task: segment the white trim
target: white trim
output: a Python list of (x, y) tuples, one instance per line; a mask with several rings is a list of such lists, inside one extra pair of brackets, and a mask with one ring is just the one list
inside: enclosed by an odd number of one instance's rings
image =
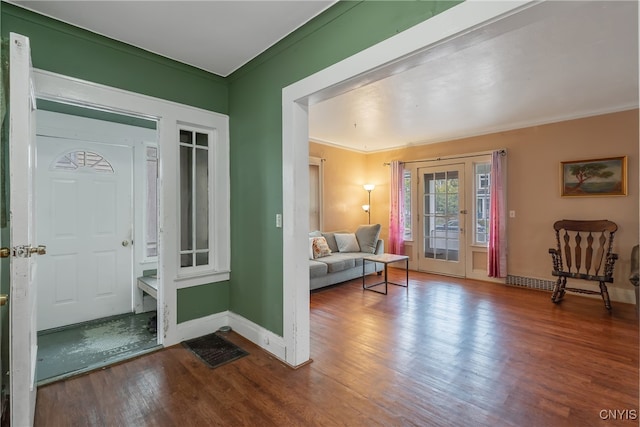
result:
[(283, 361), (286, 361), (286, 349), (284, 339), (270, 331), (233, 312), (228, 312), (229, 318), (229, 326), (239, 334)]
[(176, 342), (179, 342), (207, 335), (216, 331), (221, 327), (228, 325), (228, 311), (217, 313), (203, 317), (183, 322), (177, 325), (175, 334)]
[(227, 311), (211, 315), (178, 324), (176, 336), (178, 341), (182, 341), (198, 337), (212, 333), (224, 326), (230, 326), (235, 332), (282, 360), (285, 361), (285, 349), (284, 340), (270, 331), (233, 312)]
[(283, 338), (276, 335), (272, 332), (235, 313), (229, 311), (225, 311), (204, 317), (183, 322), (177, 325), (176, 332), (176, 338), (178, 342), (195, 338), (212, 333), (224, 326), (230, 326), (235, 332), (285, 362), (286, 351)]
[[(229, 154), (228, 116), (194, 107), (81, 80), (41, 70), (34, 70), (37, 97), (45, 99), (157, 120), (159, 168), (159, 240), (160, 253), (158, 259), (159, 286), (158, 293), (158, 324), (163, 325), (163, 333), (159, 334), (159, 343), (169, 346), (181, 341), (177, 325), (177, 266), (178, 233), (174, 209), (178, 203), (177, 170), (178, 145), (175, 140), (177, 124), (189, 124), (217, 130), (217, 136), (220, 143), (216, 145), (214, 156), (215, 191), (216, 211), (210, 226), (214, 228), (216, 238), (212, 249), (216, 255), (215, 268), (219, 271), (229, 272), (230, 257)], [(221, 278), (207, 275), (187, 284), (182, 283), (181, 287), (210, 283)]]
[(195, 272), (191, 275), (185, 274), (175, 278), (176, 289), (180, 289), (192, 287), (201, 285), (203, 281), (203, 277), (205, 277), (207, 281), (206, 283), (212, 283), (229, 280), (230, 278), (230, 274), (228, 271), (222, 272), (213, 272), (209, 271), (205, 274), (200, 274)]
[(325, 99), (345, 89), (336, 86), (348, 82), (351, 87), (363, 82), (373, 72), (377, 79), (385, 77), (392, 71), (380, 69), (385, 66), (422, 51), (435, 44), (513, 13), (536, 2), (519, 1), (501, 2), (488, 2), (468, 0), (380, 43), (293, 84), (282, 89), (283, 127), (282, 158), (283, 162), (283, 258), (283, 330), (286, 353), (286, 362), (296, 367), (308, 361), (310, 356), (309, 327), (309, 286), (308, 263), (305, 254), (305, 243), (301, 236), (306, 236), (308, 231), (308, 148), (309, 135), (308, 128), (308, 104), (310, 100)]

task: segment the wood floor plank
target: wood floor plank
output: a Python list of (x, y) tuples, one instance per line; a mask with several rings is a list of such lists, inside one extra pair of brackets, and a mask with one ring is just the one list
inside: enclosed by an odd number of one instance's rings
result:
[[(616, 303), (609, 314), (598, 299), (569, 294), (561, 304), (551, 304), (550, 293), (475, 281), (411, 272), (409, 289), (390, 287), (388, 296), (362, 291), (359, 279), (311, 293), (311, 355), (314, 362), (295, 371), (234, 332), (226, 336), (251, 354), (212, 370), (179, 344), (99, 371), (41, 387), (37, 393), (36, 426), (290, 426), (567, 426), (638, 425), (639, 365), (638, 320), (632, 305)], [(603, 419), (601, 410), (628, 411), (625, 419)], [(404, 273), (390, 269), (391, 280), (401, 280)]]

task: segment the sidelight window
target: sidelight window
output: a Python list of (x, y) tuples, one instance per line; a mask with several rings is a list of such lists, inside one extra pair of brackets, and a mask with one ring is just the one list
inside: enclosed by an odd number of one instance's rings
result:
[(403, 223), (404, 231), (403, 236), (405, 241), (409, 241), (413, 240), (412, 225), (412, 218), (411, 214), (412, 210), (411, 197), (411, 186), (412, 182), (411, 177), (411, 170), (404, 170), (403, 175), (403, 195), (404, 199), (403, 210)]
[(211, 184), (212, 132), (202, 129), (180, 127), (179, 134), (180, 154), (179, 152), (180, 176), (180, 248), (179, 252), (181, 268), (190, 268), (210, 265), (211, 256), (209, 223), (210, 215), (210, 194)]
[(474, 243), (480, 245), (487, 245), (488, 241), (488, 233), (490, 222), (490, 191), (491, 181), (490, 177), (491, 163), (474, 163), (475, 185), (475, 193), (474, 238)]

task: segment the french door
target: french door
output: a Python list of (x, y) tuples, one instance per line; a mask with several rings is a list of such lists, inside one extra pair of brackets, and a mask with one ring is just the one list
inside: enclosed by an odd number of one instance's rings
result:
[(466, 250), (465, 227), (464, 186), (464, 164), (451, 165), (419, 168), (418, 175), (420, 182), (420, 190), (421, 202), (418, 207), (421, 232), (421, 244), (418, 260), (418, 270), (448, 275), (465, 277), (465, 256)]

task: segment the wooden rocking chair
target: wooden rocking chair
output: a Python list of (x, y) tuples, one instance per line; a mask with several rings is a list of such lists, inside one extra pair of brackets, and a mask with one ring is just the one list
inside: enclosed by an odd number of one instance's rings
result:
[[(559, 303), (564, 296), (566, 291), (588, 294), (597, 294), (601, 295), (607, 310), (611, 310), (611, 304), (606, 285), (613, 282), (613, 274), (614, 264), (618, 257), (612, 250), (614, 237), (617, 227), (616, 223), (606, 220), (581, 221), (577, 220), (562, 220), (554, 223), (554, 227), (558, 249), (549, 249), (553, 262), (553, 275), (558, 277), (551, 298), (554, 303)], [(600, 291), (566, 287), (567, 278), (579, 279), (598, 282)], [(583, 235), (586, 239), (586, 247), (584, 246)]]

